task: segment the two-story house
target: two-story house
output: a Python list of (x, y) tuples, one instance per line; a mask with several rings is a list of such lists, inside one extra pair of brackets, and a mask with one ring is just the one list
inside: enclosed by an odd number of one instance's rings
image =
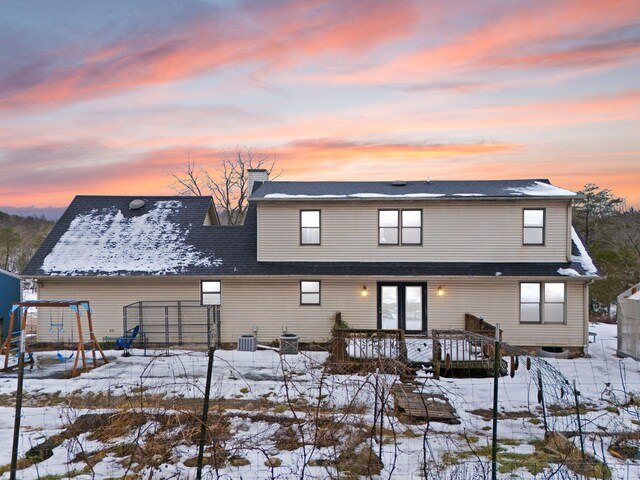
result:
[[(38, 280), (41, 299), (77, 298), (91, 301), (98, 337), (122, 334), (122, 306), (141, 301), (196, 301), (204, 305), (219, 305), (221, 342), (234, 342), (239, 335), (257, 330), (260, 341), (269, 342), (286, 331), (298, 334), (303, 342), (324, 341), (330, 336), (333, 314), (338, 311), (350, 326), (361, 328), (403, 329), (408, 333), (425, 333), (432, 329), (463, 328), (465, 312), (482, 317), (491, 324), (500, 323), (506, 341), (524, 346), (562, 346), (579, 350), (587, 343), (589, 285), (601, 275), (571, 225), (574, 193), (551, 185), (547, 180), (343, 182), (291, 182), (269, 181), (265, 170), (250, 171), (250, 203), (244, 226), (221, 226), (210, 197), (127, 197), (77, 196), (26, 268), (24, 275)], [(43, 340), (47, 336), (46, 319), (41, 320)]]

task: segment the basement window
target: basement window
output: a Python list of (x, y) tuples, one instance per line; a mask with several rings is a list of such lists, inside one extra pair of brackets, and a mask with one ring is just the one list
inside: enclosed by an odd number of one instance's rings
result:
[(560, 324), (565, 323), (566, 311), (566, 283), (520, 283), (520, 323), (553, 323)]
[(300, 281), (300, 305), (320, 305), (320, 281)]
[(545, 235), (545, 209), (523, 209), (523, 245), (544, 245)]
[(201, 305), (221, 305), (221, 281), (217, 280), (218, 281), (201, 281)]

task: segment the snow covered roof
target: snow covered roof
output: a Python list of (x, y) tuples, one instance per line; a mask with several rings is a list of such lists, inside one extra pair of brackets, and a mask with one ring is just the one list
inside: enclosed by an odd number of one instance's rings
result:
[(72, 203), (27, 268), (26, 273), (35, 269), (39, 273), (52, 276), (115, 275), (159, 275), (187, 273), (195, 269), (216, 268), (224, 263), (214, 250), (203, 245), (202, 237), (203, 224), (211, 202), (211, 198), (201, 197), (160, 197), (146, 198), (143, 207), (138, 209), (128, 208), (132, 197), (92, 197), (78, 196)]
[(559, 274), (563, 276), (582, 277), (592, 277), (599, 278), (604, 276), (597, 266), (584, 245), (582, 240), (574, 228), (572, 226), (571, 231), (572, 250), (571, 259), (571, 265), (557, 269)]
[(545, 179), (527, 179), (521, 180), (446, 181), (366, 182), (265, 182), (251, 194), (251, 200), (316, 200), (391, 199), (395, 200), (410, 199), (465, 199), (528, 198), (579, 198), (578, 194), (552, 185)]

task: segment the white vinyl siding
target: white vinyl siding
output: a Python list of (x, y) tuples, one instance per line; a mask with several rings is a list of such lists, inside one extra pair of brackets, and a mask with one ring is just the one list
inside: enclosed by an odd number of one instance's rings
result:
[[(235, 343), (238, 336), (252, 332), (252, 326), (258, 326), (258, 341), (269, 343), (286, 330), (299, 335), (302, 341), (324, 341), (329, 339), (334, 313), (340, 310), (344, 321), (354, 328), (377, 328), (377, 310), (376, 281), (428, 282), (427, 329), (464, 328), (464, 314), (469, 313), (482, 317), (491, 324), (500, 323), (507, 341), (516, 345), (559, 346), (582, 347), (586, 342), (584, 311), (584, 283), (578, 281), (566, 283), (566, 322), (557, 324), (524, 324), (519, 322), (520, 297), (520, 282), (535, 283), (538, 279), (523, 279), (502, 277), (490, 278), (437, 278), (419, 277), (347, 278), (321, 277), (322, 304), (312, 308), (300, 305), (300, 278), (223, 277), (224, 301), (221, 307), (222, 342)], [(150, 278), (45, 278), (40, 293), (40, 299), (79, 298), (89, 300), (92, 308), (96, 334), (101, 341), (104, 336), (122, 335), (122, 306), (142, 300), (147, 301), (199, 300), (201, 279), (180, 277)], [(56, 342), (56, 333), (50, 333), (48, 312), (39, 309), (38, 341)], [(437, 287), (442, 285), (444, 294), (437, 296)], [(364, 286), (370, 294), (366, 296), (360, 295)], [(65, 329), (65, 335), (69, 336), (72, 332)], [(539, 279), (540, 283), (551, 279)]]
[[(408, 205), (378, 202), (344, 202), (324, 203), (303, 202), (259, 203), (258, 208), (258, 261), (309, 261), (318, 262), (360, 261), (479, 262), (567, 262), (568, 207), (565, 202), (460, 200), (456, 201), (408, 202)], [(401, 249), (380, 244), (379, 212), (389, 208), (397, 210), (422, 210), (422, 245), (403, 245)], [(523, 244), (523, 202), (530, 208), (545, 208), (545, 248), (533, 248)], [(314, 248), (299, 245), (299, 211), (312, 208), (322, 209), (322, 243)], [(388, 226), (389, 244), (401, 243), (400, 218), (395, 227)]]

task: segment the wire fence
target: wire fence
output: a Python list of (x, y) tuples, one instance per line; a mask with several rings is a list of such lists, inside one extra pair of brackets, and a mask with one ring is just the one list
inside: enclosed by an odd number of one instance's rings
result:
[[(416, 392), (442, 393), (455, 408), (460, 425), (412, 422), (397, 411), (392, 389), (400, 380), (396, 372), (387, 371), (383, 361), (365, 373), (331, 372), (326, 363), (330, 351), (306, 352), (291, 357), (269, 350), (256, 352), (216, 351), (203, 478), (370, 478), (490, 479), (492, 378), (434, 378), (419, 373), (413, 382)], [(48, 353), (36, 356), (34, 368), (26, 372), (26, 392), (18, 478), (119, 478), (194, 478), (196, 449), (207, 359), (203, 352), (174, 351), (172, 357), (164, 357), (164, 347), (158, 351), (133, 350), (130, 358), (115, 358), (116, 352), (107, 352), (113, 361), (74, 380), (53, 373), (67, 367), (64, 363), (50, 365)], [(633, 458), (617, 458), (613, 452), (631, 453), (638, 446), (640, 415), (640, 364), (629, 359), (622, 361), (606, 356), (602, 359), (546, 360), (513, 354), (518, 357), (518, 369), (507, 354), (508, 374), (499, 379), (498, 478), (527, 479), (607, 478), (625, 480), (640, 478), (640, 467)], [(11, 419), (11, 377), (0, 385), (1, 417)], [(580, 394), (576, 403), (573, 379)]]

